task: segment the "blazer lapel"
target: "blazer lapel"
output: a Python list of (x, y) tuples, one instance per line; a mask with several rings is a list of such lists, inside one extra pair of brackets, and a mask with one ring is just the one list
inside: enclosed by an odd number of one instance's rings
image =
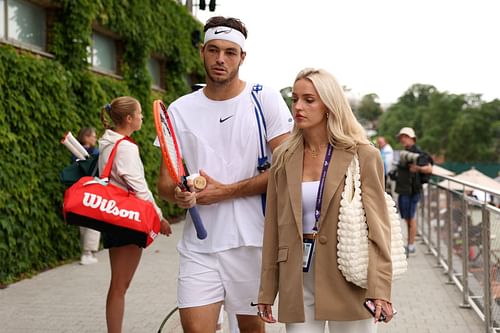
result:
[(302, 184), (303, 162), (303, 146), (302, 144), (293, 152), (292, 152), (289, 160), (285, 167), (288, 187), (293, 213), (298, 230), (299, 234), (302, 235), (302, 203), (301, 192)]
[(345, 180), (345, 176), (348, 167), (354, 156), (354, 152), (350, 152), (345, 150), (334, 149), (331, 162), (328, 169), (321, 208), (321, 212), (320, 225), (321, 225), (331, 201), (339, 186), (344, 186)]

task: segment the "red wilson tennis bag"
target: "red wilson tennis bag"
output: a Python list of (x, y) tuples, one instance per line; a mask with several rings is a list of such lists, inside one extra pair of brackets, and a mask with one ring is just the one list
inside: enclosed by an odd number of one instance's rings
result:
[(63, 209), (64, 216), (66, 223), (86, 227), (108, 233), (142, 247), (146, 247), (151, 244), (160, 231), (160, 220), (154, 206), (151, 202), (137, 198), (134, 194), (110, 183), (108, 179), (114, 159), (118, 145), (124, 139), (134, 143), (131, 138), (125, 137), (116, 142), (101, 177), (82, 177), (73, 185), (65, 191)]

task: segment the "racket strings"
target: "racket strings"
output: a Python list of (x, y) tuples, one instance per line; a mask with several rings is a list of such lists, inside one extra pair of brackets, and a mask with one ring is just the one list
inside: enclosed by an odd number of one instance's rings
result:
[(164, 141), (169, 159), (172, 163), (168, 163), (169, 165), (169, 169), (175, 173), (176, 179), (178, 179), (182, 176), (181, 171), (181, 163), (180, 156), (178, 156), (177, 151), (172, 134), (169, 128), (167, 119), (164, 113), (162, 113), (161, 116), (162, 127), (163, 131), (162, 132)]

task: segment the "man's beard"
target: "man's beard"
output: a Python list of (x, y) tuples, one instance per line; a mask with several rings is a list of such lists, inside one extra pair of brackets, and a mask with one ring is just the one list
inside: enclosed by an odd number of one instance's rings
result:
[(228, 73), (228, 77), (224, 78), (217, 76), (212, 76), (209, 70), (206, 65), (205, 67), (206, 75), (210, 80), (213, 84), (217, 85), (222, 86), (226, 85), (233, 81), (237, 76), (238, 78), (239, 71), (239, 67), (237, 68), (233, 71)]

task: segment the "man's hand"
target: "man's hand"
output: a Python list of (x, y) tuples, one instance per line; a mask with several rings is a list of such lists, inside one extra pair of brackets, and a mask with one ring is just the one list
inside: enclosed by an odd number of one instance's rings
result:
[(193, 185), (191, 180), (188, 180), (187, 184), (190, 190), (191, 191), (182, 191), (180, 187), (177, 186), (174, 190), (174, 198), (175, 202), (179, 207), (187, 209), (194, 207), (197, 203), (197, 194), (194, 190)]
[(420, 166), (416, 164), (410, 164), (409, 167), (410, 172), (417, 173), (424, 173), (429, 174), (427, 173), (432, 173), (432, 165), (430, 164), (428, 164), (424, 166)]
[(413, 173), (417, 173), (421, 171), (419, 171), (419, 166), (416, 164), (410, 164), (409, 167), (409, 171)]
[(197, 204), (205, 205), (209, 205), (215, 203), (228, 199), (231, 195), (231, 189), (229, 185), (223, 184), (210, 177), (207, 173), (200, 169), (200, 175), (204, 177), (207, 183), (205, 189), (197, 192), (196, 200)]

